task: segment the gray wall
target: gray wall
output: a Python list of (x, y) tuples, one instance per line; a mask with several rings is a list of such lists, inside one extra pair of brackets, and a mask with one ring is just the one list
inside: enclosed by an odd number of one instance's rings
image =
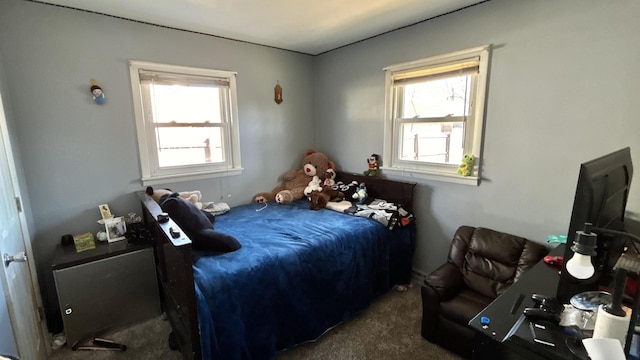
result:
[[(494, 0), (489, 2), (315, 57), (316, 89), (316, 142), (323, 145), (331, 156), (339, 159), (343, 170), (360, 171), (366, 167), (365, 158), (372, 153), (382, 153), (384, 94), (384, 66), (487, 44), (493, 44), (484, 134), (482, 182), (479, 187), (421, 180), (417, 188), (418, 245), (414, 263), (416, 269), (427, 273), (444, 261), (451, 238), (457, 227), (464, 224), (488, 227), (523, 236), (544, 243), (548, 234), (567, 234), (580, 163), (629, 145), (636, 164), (640, 164), (640, 116), (636, 105), (640, 103), (640, 82), (637, 67), (640, 62), (640, 50), (638, 46), (640, 2), (631, 0), (611, 1), (528, 1)], [(640, 212), (640, 182), (636, 175), (628, 207), (636, 218)]]
[[(238, 71), (238, 96), (242, 154), (243, 175), (222, 179), (205, 180), (165, 185), (175, 190), (202, 190), (204, 201), (224, 202), (234, 205), (248, 202), (254, 193), (272, 189), (283, 172), (297, 166), (305, 150), (314, 145), (313, 122), (313, 103), (312, 58), (308, 55), (142, 24), (65, 8), (18, 0), (1, 0), (0, 5), (0, 51), (4, 56), (4, 66), (13, 114), (10, 119), (22, 158), (27, 191), (30, 196), (33, 221), (32, 241), (45, 298), (55, 302), (50, 267), (52, 253), (62, 234), (100, 230), (98, 204), (109, 203), (113, 214), (122, 215), (141, 209), (134, 192), (142, 189), (127, 60), (133, 59), (188, 66)], [(96, 79), (106, 94), (106, 105), (96, 105), (89, 91), (91, 78)], [(278, 80), (284, 90), (284, 102), (278, 106), (273, 100), (273, 88)]]

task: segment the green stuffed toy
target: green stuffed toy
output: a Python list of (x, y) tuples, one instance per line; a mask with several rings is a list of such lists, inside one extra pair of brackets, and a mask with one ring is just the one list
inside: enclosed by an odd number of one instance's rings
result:
[(470, 176), (472, 173), (473, 168), (475, 159), (473, 155), (469, 154), (465, 154), (462, 159), (462, 162), (459, 166), (457, 170), (458, 175), (465, 176)]

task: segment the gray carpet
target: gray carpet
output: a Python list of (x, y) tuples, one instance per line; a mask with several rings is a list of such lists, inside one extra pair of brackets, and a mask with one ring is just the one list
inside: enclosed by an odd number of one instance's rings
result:
[[(456, 360), (460, 358), (424, 340), (420, 335), (421, 306), (419, 286), (415, 286), (406, 292), (391, 291), (377, 300), (366, 310), (344, 323), (333, 328), (315, 341), (299, 345), (291, 349), (282, 351), (276, 356), (275, 360), (324, 360), (329, 359), (346, 360), (407, 359), (433, 359)], [(180, 354), (169, 349), (166, 341), (170, 330), (167, 322), (162, 316), (115, 333), (104, 336), (127, 345), (128, 349), (124, 352), (98, 351), (74, 351), (64, 348), (54, 351), (51, 360), (109, 359), (130, 360), (145, 360), (150, 359), (177, 360), (181, 359)]]

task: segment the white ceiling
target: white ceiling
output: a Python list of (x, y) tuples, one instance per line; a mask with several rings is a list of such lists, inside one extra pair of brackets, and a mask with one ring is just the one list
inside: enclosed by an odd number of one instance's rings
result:
[(481, 2), (486, 0), (267, 0), (96, 0), (38, 0), (43, 2), (96, 12), (139, 21), (197, 32), (314, 55), (338, 48), (377, 35)]

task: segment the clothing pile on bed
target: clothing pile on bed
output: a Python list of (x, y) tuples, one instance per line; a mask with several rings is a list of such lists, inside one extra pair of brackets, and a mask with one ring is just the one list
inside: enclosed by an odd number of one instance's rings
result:
[(345, 200), (338, 202), (329, 202), (325, 208), (352, 215), (374, 219), (390, 230), (395, 228), (409, 225), (414, 219), (414, 215), (407, 211), (399, 204), (392, 203), (381, 199), (374, 199), (367, 204), (358, 204)]

